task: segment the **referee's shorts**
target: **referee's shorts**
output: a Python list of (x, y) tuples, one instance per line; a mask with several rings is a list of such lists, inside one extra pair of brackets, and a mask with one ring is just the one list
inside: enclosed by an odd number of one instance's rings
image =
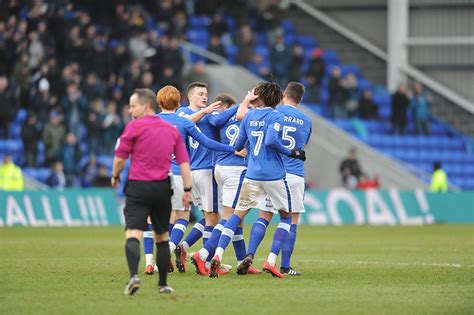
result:
[(158, 234), (162, 234), (168, 231), (171, 211), (171, 199), (173, 192), (171, 188), (170, 178), (160, 181), (147, 181), (129, 180), (126, 185), (124, 190), (126, 197), (126, 201), (124, 211), (126, 229), (132, 229), (148, 231), (147, 217), (150, 216), (154, 231)]

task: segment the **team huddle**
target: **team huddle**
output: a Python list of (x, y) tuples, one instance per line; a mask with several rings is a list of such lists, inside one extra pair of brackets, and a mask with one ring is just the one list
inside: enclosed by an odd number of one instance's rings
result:
[[(310, 118), (297, 108), (304, 94), (304, 86), (297, 82), (290, 82), (284, 91), (275, 83), (260, 83), (246, 95), (243, 101), (238, 105), (233, 97), (224, 93), (217, 96), (215, 102), (207, 106), (208, 101), (207, 84), (195, 82), (188, 86), (187, 94), (189, 101), (189, 107), (179, 107), (180, 94), (176, 88), (167, 85), (157, 93), (157, 101), (162, 110), (158, 116), (177, 128), (189, 154), (191, 172), (192, 190), (183, 183), (179, 161), (173, 160), (171, 168), (173, 194), (171, 200), (172, 210), (169, 227), (169, 253), (176, 255), (175, 264), (169, 262), (169, 271), (176, 269), (182, 273), (188, 270), (186, 263), (187, 252), (199, 239), (203, 238), (203, 245), (190, 259), (198, 274), (213, 278), (229, 273), (229, 266), (222, 264), (224, 251), (232, 240), (237, 262), (237, 274), (241, 275), (262, 273), (253, 266), (253, 259), (274, 214), (279, 214), (280, 221), (274, 234), (270, 252), (263, 266), (264, 271), (282, 279), (286, 275), (301, 275), (289, 265), (295, 242), (299, 213), (305, 212), (303, 200), (305, 184), (304, 175), (304, 162), (306, 158), (303, 148), (308, 142), (312, 131)], [(145, 273), (153, 274), (156, 269), (153, 253), (155, 242), (151, 223), (148, 231), (144, 232)], [(203, 212), (203, 218), (195, 224), (183, 241), (190, 218), (190, 210), (185, 201), (190, 190), (193, 204)], [(258, 218), (253, 224), (247, 248), (243, 236), (242, 221), (252, 208), (259, 208)], [(281, 251), (281, 269), (277, 267), (276, 260)], [(128, 294), (133, 294), (129, 282)]]

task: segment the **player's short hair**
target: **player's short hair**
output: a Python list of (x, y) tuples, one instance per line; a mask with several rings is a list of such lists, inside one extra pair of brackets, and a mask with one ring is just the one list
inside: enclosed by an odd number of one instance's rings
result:
[(303, 84), (295, 81), (290, 81), (292, 82), (289, 82), (285, 90), (286, 97), (297, 103), (300, 103), (305, 92), (305, 88)]
[(221, 101), (222, 104), (220, 105), (226, 105), (230, 107), (231, 106), (235, 104), (236, 104), (236, 100), (232, 95), (225, 93), (220, 93), (215, 97), (215, 101)]
[(143, 88), (139, 88), (134, 90), (133, 94), (136, 94), (138, 98), (139, 103), (143, 105), (147, 103), (149, 103), (152, 109), (156, 112), (158, 109), (158, 103), (157, 103), (155, 94), (151, 89)]
[(206, 83), (200, 82), (193, 82), (189, 84), (187, 88), (187, 93), (190, 94), (196, 87), (200, 87), (205, 88), (207, 89), (208, 85)]
[(265, 107), (270, 107), (274, 108), (276, 106), (281, 102), (283, 95), (280, 86), (276, 83), (264, 82), (260, 82), (254, 90), (254, 94), (258, 96), (258, 98), (263, 102)]
[(162, 109), (169, 110), (174, 110), (180, 106), (180, 102), (181, 96), (179, 91), (176, 87), (169, 85), (167, 85), (159, 90), (156, 96), (156, 100), (159, 105)]

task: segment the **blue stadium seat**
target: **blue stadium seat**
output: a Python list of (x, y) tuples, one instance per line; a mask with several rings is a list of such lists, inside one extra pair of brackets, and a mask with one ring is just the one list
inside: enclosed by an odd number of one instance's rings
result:
[(270, 51), (267, 45), (259, 45), (255, 46), (254, 52), (260, 54), (265, 59), (269, 58)]
[(22, 125), (27, 116), (27, 110), (25, 109), (19, 109), (16, 115), (14, 122), (19, 124)]
[(255, 36), (255, 41), (256, 45), (268, 45), (268, 39), (266, 34), (264, 33), (256, 33)]
[(238, 46), (234, 45), (228, 45), (226, 46), (225, 47), (226, 53), (228, 61), (232, 64), (235, 64), (237, 55), (238, 55), (239, 50)]
[(206, 43), (206, 45), (209, 41), (209, 34), (207, 30), (188, 30), (187, 32), (187, 36), (190, 42), (195, 43)]
[(316, 41), (314, 37), (313, 36), (305, 35), (300, 35), (298, 36), (297, 37), (297, 41), (306, 49), (310, 49), (314, 48), (318, 46)]
[(283, 20), (281, 23), (281, 25), (283, 29), (285, 34), (294, 34), (296, 33), (295, 28), (293, 24), (294, 23), (289, 20)]
[(324, 50), (323, 56), (322, 57), (326, 64), (340, 64), (340, 62), (339, 57), (338, 57), (336, 52), (332, 50)]
[(193, 29), (206, 28), (211, 24), (211, 20), (209, 17), (203, 16), (191, 16), (189, 19), (189, 26)]
[(358, 79), (362, 78), (362, 75), (360, 69), (358, 65), (341, 65), (341, 68), (342, 76), (345, 76), (350, 73), (354, 74)]

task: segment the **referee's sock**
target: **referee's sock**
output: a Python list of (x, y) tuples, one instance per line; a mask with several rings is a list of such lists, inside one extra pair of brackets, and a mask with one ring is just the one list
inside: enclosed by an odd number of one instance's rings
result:
[(167, 278), (169, 267), (171, 256), (169, 249), (169, 243), (168, 241), (165, 241), (156, 243), (155, 242), (157, 251), (156, 254), (156, 262), (158, 267), (159, 273), (159, 281), (158, 285), (161, 286), (167, 286)]
[(291, 224), (290, 231), (288, 235), (283, 242), (282, 251), (281, 267), (284, 268), (289, 268), (290, 266), (290, 261), (294, 248), (296, 239), (297, 229), (297, 225), (295, 224)]
[(140, 258), (140, 243), (138, 239), (131, 237), (133, 238), (129, 238), (126, 240), (125, 251), (126, 257), (131, 277), (138, 274), (138, 266)]
[(202, 237), (204, 230), (205, 219), (204, 218), (195, 223), (195, 224), (191, 230), (190, 232), (182, 243), (185, 248), (186, 251), (193, 245)]
[(283, 245), (283, 243), (285, 239), (288, 235), (291, 227), (291, 217), (287, 217), (289, 218), (280, 218), (280, 221), (274, 234), (271, 250), (267, 260), (270, 265), (274, 266), (276, 263), (276, 259)]

